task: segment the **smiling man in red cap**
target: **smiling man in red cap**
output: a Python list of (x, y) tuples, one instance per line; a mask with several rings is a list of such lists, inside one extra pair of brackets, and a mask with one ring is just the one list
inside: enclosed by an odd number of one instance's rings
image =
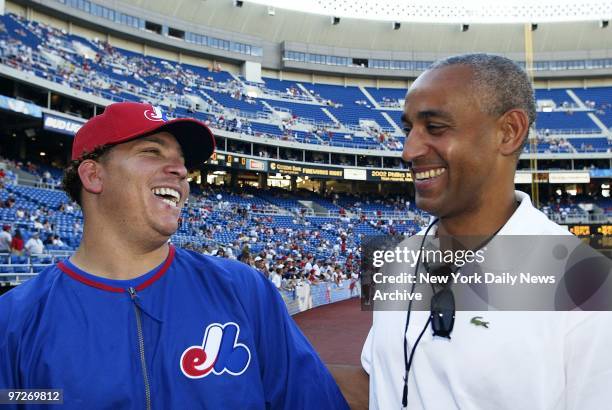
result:
[(260, 273), (239, 262), (207, 256), (173, 247), (167, 241), (178, 228), (179, 214), (188, 197), (187, 168), (203, 163), (214, 151), (214, 136), (206, 126), (195, 119), (167, 119), (160, 109), (147, 104), (117, 102), (86, 123), (75, 136), (71, 163), (65, 173), (64, 188), (82, 206), (84, 216), (83, 239), (75, 254), (0, 298), (0, 389), (62, 389), (66, 408), (292, 408), (342, 409), (348, 407), (329, 373), (289, 316), (276, 288)]

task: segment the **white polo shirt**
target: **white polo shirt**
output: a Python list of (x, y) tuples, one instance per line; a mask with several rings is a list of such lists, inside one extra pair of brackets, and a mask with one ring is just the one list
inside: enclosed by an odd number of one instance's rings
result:
[[(415, 351), (408, 383), (408, 409), (450, 410), (455, 409), (509, 410), (602, 409), (612, 407), (612, 312), (509, 312), (495, 311), (477, 312), (457, 311), (451, 340), (432, 336), (431, 325), (425, 332)], [(361, 359), (363, 367), (370, 376), (370, 409), (402, 409), (404, 366), (403, 337), (408, 337), (408, 355), (428, 319), (429, 312), (412, 311), (408, 332), (404, 335), (406, 312), (374, 311), (373, 324), (363, 348)], [(552, 222), (532, 205), (528, 195), (517, 191), (516, 197), (520, 204), (516, 211), (500, 231), (499, 235), (568, 235), (568, 230)], [(475, 315), (490, 323), (488, 328), (469, 323)]]
[(26, 243), (25, 246), (26, 251), (30, 253), (31, 254), (42, 254), (44, 251), (44, 246), (42, 241), (38, 238), (31, 237)]
[(6, 231), (2, 230), (0, 230), (0, 252), (6, 252), (10, 250), (10, 246), (12, 241), (12, 237), (10, 233)]

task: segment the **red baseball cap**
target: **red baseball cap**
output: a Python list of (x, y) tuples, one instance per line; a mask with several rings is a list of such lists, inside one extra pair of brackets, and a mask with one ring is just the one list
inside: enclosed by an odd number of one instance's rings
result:
[(117, 144), (155, 133), (165, 131), (173, 135), (182, 147), (187, 168), (204, 162), (211, 156), (215, 148), (215, 142), (214, 135), (204, 123), (192, 118), (180, 118), (169, 120), (160, 108), (147, 103), (121, 102), (108, 105), (103, 113), (92, 118), (81, 127), (74, 138), (72, 150), (72, 160), (77, 160), (87, 153), (91, 152), (100, 146)]

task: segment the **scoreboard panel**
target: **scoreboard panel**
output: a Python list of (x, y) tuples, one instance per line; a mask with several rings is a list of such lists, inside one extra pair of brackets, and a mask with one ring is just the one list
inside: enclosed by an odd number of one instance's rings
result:
[(568, 228), (571, 233), (577, 236), (584, 236), (599, 235), (605, 237), (612, 237), (612, 225), (608, 224), (577, 224), (575, 225), (569, 225)]

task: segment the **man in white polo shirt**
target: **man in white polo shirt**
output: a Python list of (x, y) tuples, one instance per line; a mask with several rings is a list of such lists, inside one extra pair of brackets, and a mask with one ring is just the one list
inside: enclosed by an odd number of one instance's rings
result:
[(3, 224), (2, 229), (0, 232), (0, 252), (9, 252), (11, 251), (11, 247), (12, 237), (10, 233), (10, 226), (8, 225), (4, 225)]
[(25, 245), (25, 249), (29, 255), (43, 254), (44, 250), (44, 245), (42, 241), (38, 232), (34, 232), (28, 240)]
[[(406, 311), (375, 311), (372, 326), (362, 352), (362, 364), (369, 377), (369, 400), (371, 409), (572, 409), (606, 409), (612, 401), (612, 357), (609, 347), (612, 342), (612, 315), (608, 312), (485, 312), (477, 321), (473, 312), (457, 311), (451, 339), (435, 336), (427, 324), (430, 312), (412, 311), (408, 326)], [(438, 218), (428, 232), (439, 237), (514, 235), (568, 235), (567, 230), (550, 221), (532, 205), (528, 195), (514, 190), (514, 177), (517, 160), (536, 114), (532, 88), (525, 72), (509, 59), (483, 54), (454, 56), (436, 63), (412, 84), (406, 97), (403, 119), (406, 136), (403, 158), (410, 162), (415, 184), (417, 206)]]

